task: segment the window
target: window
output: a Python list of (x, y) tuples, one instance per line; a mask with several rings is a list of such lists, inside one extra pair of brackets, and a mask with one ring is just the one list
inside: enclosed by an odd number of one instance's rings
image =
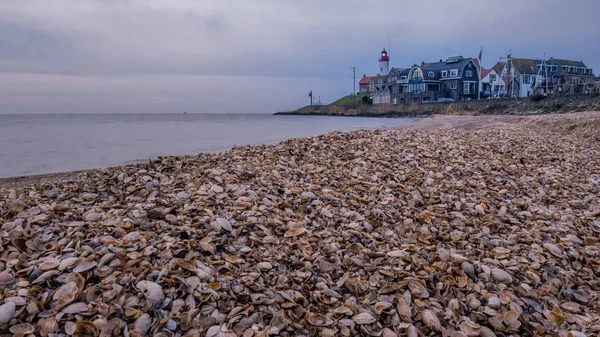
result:
[(470, 93), (469, 90), (470, 86), (469, 83), (464, 83), (463, 89), (463, 93), (465, 94), (469, 94)]
[(418, 83), (416, 84), (410, 84), (409, 87), (409, 92), (415, 94), (421, 93), (421, 92), (425, 91), (425, 83)]
[(457, 88), (457, 84), (455, 83), (451, 83), (451, 88), (452, 90), (456, 90)]
[(378, 79), (378, 84), (382, 84), (382, 79)]
[(443, 83), (442, 88), (443, 91), (447, 90), (447, 88), (446, 84), (444, 84)]
[(370, 82), (370, 84), (374, 84), (374, 80), (370, 80), (369, 84)]
[(401, 76), (401, 80), (403, 80), (403, 81), (407, 79), (407, 76)]
[(421, 70), (422, 69), (417, 68), (415, 69), (414, 69), (410, 75), (410, 80), (413, 81), (422, 81), (423, 79), (423, 74)]
[(434, 72), (430, 71), (428, 74), (428, 77), (433, 78), (434, 76)]
[(495, 82), (496, 80), (496, 76), (495, 74), (491, 74), (489, 75), (490, 79), (490, 82)]
[(447, 73), (449, 73), (445, 70), (443, 71), (441, 71), (441, 76), (442, 78), (446, 78), (447, 77)]
[(450, 70), (450, 77), (457, 77), (458, 75), (458, 69), (454, 69)]
[(467, 77), (471, 77), (473, 76), (473, 72), (471, 70), (467, 70), (465, 73), (466, 78)]

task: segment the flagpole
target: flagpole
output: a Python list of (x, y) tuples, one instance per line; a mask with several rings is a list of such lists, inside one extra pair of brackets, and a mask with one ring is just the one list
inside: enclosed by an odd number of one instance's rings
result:
[(478, 76), (478, 101), (480, 98), (482, 84), (481, 81), (482, 80), (481, 75), (481, 67), (482, 45), (481, 47), (478, 60), (479, 69)]

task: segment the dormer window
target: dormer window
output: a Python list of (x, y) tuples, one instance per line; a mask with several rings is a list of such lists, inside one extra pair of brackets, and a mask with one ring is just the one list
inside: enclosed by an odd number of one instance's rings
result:
[(428, 77), (433, 78), (434, 76), (434, 72), (430, 71), (428, 74)]
[(458, 75), (458, 69), (454, 69), (450, 70), (450, 77), (457, 77)]
[(446, 78), (448, 73), (445, 69), (444, 71), (441, 71), (441, 76), (442, 78)]

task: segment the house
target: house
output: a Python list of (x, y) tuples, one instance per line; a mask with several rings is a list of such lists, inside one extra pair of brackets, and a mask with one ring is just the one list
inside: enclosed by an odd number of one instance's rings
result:
[(551, 57), (548, 62), (551, 68), (560, 75), (558, 84), (567, 84), (574, 85), (573, 87), (574, 93), (585, 93), (587, 88), (586, 84), (592, 84), (595, 80), (595, 76), (593, 72), (593, 69), (586, 66), (583, 61), (575, 61), (562, 59), (558, 59)]
[(374, 87), (373, 83), (371, 83), (371, 78), (372, 80), (373, 76), (369, 76), (363, 75), (363, 76), (359, 82), (359, 93), (364, 94), (369, 94), (373, 93)]
[(541, 88), (544, 92), (548, 88), (548, 94), (552, 94), (556, 90), (567, 92), (570, 88), (566, 84), (573, 85), (573, 93), (581, 93), (585, 92), (586, 88), (583, 84), (590, 84), (594, 82), (594, 75), (592, 69), (587, 67), (582, 61), (574, 61), (551, 58), (546, 61), (540, 59), (518, 58), (511, 58), (509, 54), (507, 62), (498, 62), (493, 68), (503, 79), (507, 91), (507, 95), (515, 97), (526, 97), (532, 95), (537, 88)]
[(392, 95), (392, 102), (397, 104), (402, 103), (417, 103), (437, 101), (441, 98), (451, 98), (455, 100), (462, 100), (476, 98), (479, 85), (479, 78), (478, 67), (473, 59), (460, 56), (454, 56), (443, 61), (427, 63), (423, 62), (419, 65), (414, 65), (407, 71), (400, 71), (398, 80), (399, 90), (398, 94)]
[(479, 89), (481, 93), (481, 97), (491, 97), (489, 96), (499, 97), (505, 93), (505, 84), (497, 72), (493, 68), (487, 69), (481, 66), (480, 80), (480, 84)]
[(370, 81), (372, 81), (374, 86), (374, 91), (372, 92), (373, 104), (386, 104), (391, 103), (391, 96), (392, 88), (391, 84), (387, 80), (388, 75), (378, 75), (373, 77)]

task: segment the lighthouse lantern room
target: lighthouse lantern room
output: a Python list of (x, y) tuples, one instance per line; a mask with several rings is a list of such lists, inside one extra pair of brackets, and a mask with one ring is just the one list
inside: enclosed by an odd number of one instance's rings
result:
[(381, 57), (379, 59), (379, 75), (387, 75), (389, 72), (389, 57), (387, 52), (384, 48), (381, 53)]

